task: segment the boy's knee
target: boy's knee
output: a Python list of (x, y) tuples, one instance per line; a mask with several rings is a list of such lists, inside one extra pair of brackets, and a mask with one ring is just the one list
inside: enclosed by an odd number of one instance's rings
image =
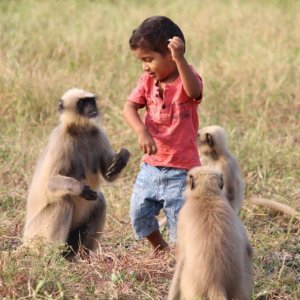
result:
[(152, 233), (159, 230), (159, 226), (157, 221), (155, 217), (151, 218), (143, 219), (136, 220), (138, 219), (132, 219), (132, 226), (135, 237), (135, 238), (140, 239), (144, 238), (148, 236)]

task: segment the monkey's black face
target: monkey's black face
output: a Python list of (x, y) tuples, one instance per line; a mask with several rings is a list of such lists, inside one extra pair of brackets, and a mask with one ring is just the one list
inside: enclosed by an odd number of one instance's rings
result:
[(207, 145), (211, 148), (214, 147), (214, 141), (213, 137), (210, 133), (206, 133), (205, 136), (206, 141)]
[(96, 105), (96, 99), (94, 98), (82, 98), (78, 100), (77, 105), (77, 109), (79, 114), (85, 117), (89, 118), (93, 118), (98, 116), (98, 109)]

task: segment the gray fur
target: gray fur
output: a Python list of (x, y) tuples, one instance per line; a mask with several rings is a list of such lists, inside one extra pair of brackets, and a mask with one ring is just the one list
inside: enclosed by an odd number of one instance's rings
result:
[(222, 174), (208, 167), (197, 167), (190, 170), (187, 176), (187, 183), (185, 193), (185, 203), (180, 211), (178, 221), (177, 262), (169, 293), (168, 300), (177, 300), (181, 299), (190, 300), (199, 299), (250, 300), (252, 292), (252, 249), (242, 224), (238, 217), (231, 207), (221, 191), (222, 181)]
[(60, 103), (59, 109), (61, 113), (60, 118), (60, 124), (52, 131), (47, 144), (38, 161), (29, 191), (27, 202), (27, 210), (24, 234), (25, 244), (31, 245), (37, 237), (43, 237), (47, 242), (56, 243), (66, 243), (78, 250), (80, 241), (85, 248), (92, 250), (97, 248), (99, 238), (104, 226), (106, 211), (106, 201), (100, 190), (102, 178), (108, 181), (112, 181), (116, 179), (122, 169), (126, 165), (129, 158), (129, 153), (128, 149), (122, 149), (116, 154), (112, 149), (109, 141), (99, 124), (98, 109), (93, 112), (95, 117), (90, 117), (78, 114), (77, 103), (80, 99), (95, 98), (95, 95), (80, 89), (71, 89), (64, 94)]
[(234, 211), (238, 214), (240, 210), (244, 196), (244, 183), (238, 163), (228, 149), (227, 146), (226, 134), (224, 128), (215, 125), (202, 128), (199, 132), (199, 150), (202, 166), (208, 166), (222, 173), (224, 180), (224, 185), (223, 192)]

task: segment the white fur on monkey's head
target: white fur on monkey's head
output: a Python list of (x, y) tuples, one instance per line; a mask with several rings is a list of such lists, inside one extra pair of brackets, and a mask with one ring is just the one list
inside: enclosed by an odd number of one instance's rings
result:
[(96, 111), (97, 115), (91, 118), (81, 115), (78, 111), (78, 104), (81, 99), (86, 99), (93, 98), (97, 101), (97, 96), (90, 92), (77, 88), (71, 88), (64, 93), (59, 102), (58, 109), (60, 116), (60, 120), (63, 124), (67, 126), (69, 124), (74, 123), (81, 124), (82, 122), (87, 126), (93, 124), (98, 126), (99, 118), (99, 112), (96, 106), (95, 113)]
[(90, 92), (86, 91), (82, 89), (76, 88), (72, 88), (68, 90), (63, 94), (63, 95), (61, 99), (64, 101), (79, 99), (84, 98), (96, 98), (96, 95)]
[(206, 166), (201, 166), (199, 167), (195, 167), (190, 170), (187, 175), (186, 179), (186, 183), (185, 196), (189, 197), (189, 195), (196, 195), (200, 196), (207, 195), (212, 192), (215, 194), (220, 194), (224, 184), (223, 179), (223, 175), (218, 171), (210, 167)]

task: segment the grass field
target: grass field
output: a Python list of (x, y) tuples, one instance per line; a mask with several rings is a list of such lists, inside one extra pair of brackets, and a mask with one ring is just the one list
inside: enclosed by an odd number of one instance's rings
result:
[[(89, 260), (70, 263), (61, 258), (54, 247), (46, 248), (43, 255), (22, 251), (5, 255), (0, 251), (0, 299), (162, 299), (167, 293), (174, 266), (174, 255), (170, 254), (154, 257), (147, 243), (134, 241), (129, 219), (129, 200), (133, 183), (138, 170), (141, 156), (136, 137), (123, 121), (122, 108), (127, 95), (135, 85), (142, 69), (129, 51), (128, 40), (132, 30), (146, 17), (160, 14), (169, 16), (182, 28), (187, 40), (187, 59), (203, 77), (205, 89), (203, 102), (199, 108), (200, 127), (215, 124), (222, 125), (227, 130), (230, 150), (239, 160), (246, 184), (246, 197), (257, 195), (279, 201), (300, 208), (300, 2), (273, 0), (225, 0), (147, 1), (129, 0), (75, 1), (2, 0), (0, 6), (0, 250), (14, 250), (21, 242), (25, 215), (26, 197), (37, 157), (53, 127), (57, 124), (56, 106), (60, 97), (68, 88), (77, 86), (99, 94), (103, 125), (114, 148), (128, 147), (132, 154), (130, 163), (117, 182), (104, 185), (104, 193), (108, 202), (108, 215), (100, 250)], [(272, 212), (268, 209), (255, 207), (245, 201), (241, 215), (254, 249), (254, 288), (253, 299), (300, 299), (300, 222)]]

